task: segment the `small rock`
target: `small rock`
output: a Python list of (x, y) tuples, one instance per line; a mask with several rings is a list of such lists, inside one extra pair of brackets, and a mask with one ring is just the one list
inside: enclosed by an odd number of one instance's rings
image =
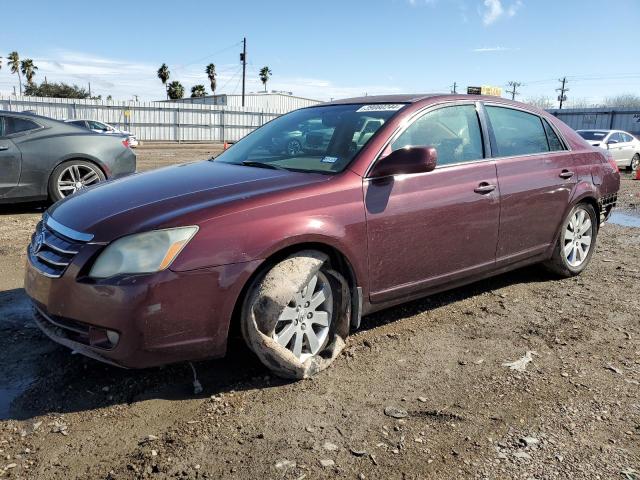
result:
[(336, 451), (340, 448), (338, 446), (330, 442), (326, 441), (323, 445), (323, 449), (329, 451)]
[(277, 462), (276, 461), (275, 468), (280, 469), (295, 468), (296, 464), (297, 463), (289, 460), (281, 460)]
[(321, 466), (326, 468), (335, 466), (335, 464), (334, 460), (330, 459), (322, 459), (321, 458), (320, 463)]
[(15, 463), (11, 463), (7, 465), (6, 465), (5, 469), (8, 470), (8, 469), (12, 469), (17, 467), (17, 464)]
[(139, 442), (140, 445), (151, 442), (156, 441), (159, 439), (157, 436), (150, 434), (149, 434), (140, 441)]
[(158, 455), (158, 452), (155, 450), (151, 450), (151, 455), (155, 457), (156, 456)]
[(539, 444), (539, 439), (529, 436), (525, 436), (527, 437), (520, 438), (520, 443), (525, 446), (530, 446)]
[(384, 408), (384, 414), (390, 417), (398, 419), (406, 418), (408, 416), (408, 412), (405, 410), (390, 406)]
[(428, 398), (420, 396), (422, 397), (418, 397), (417, 400), (422, 403), (426, 403)]
[(102, 391), (105, 392), (109, 392), (110, 388), (107, 386), (106, 386), (102, 388)]
[(516, 452), (512, 455), (515, 457), (519, 459), (531, 459), (531, 455), (530, 455), (526, 452)]

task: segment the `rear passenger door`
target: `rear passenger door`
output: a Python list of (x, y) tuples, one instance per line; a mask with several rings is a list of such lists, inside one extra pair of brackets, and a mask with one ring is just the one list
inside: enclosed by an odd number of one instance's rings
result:
[(496, 160), (498, 179), (501, 197), (500, 227), (496, 259), (498, 264), (515, 262), (543, 253), (553, 241), (561, 223), (578, 177), (571, 152), (567, 150), (557, 133), (546, 120), (530, 112), (502, 105), (484, 104), (489, 122), (493, 156)]

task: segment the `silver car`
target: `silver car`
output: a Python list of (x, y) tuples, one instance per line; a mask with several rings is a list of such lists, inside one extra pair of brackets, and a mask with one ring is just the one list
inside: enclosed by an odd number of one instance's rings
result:
[(130, 146), (133, 148), (137, 147), (139, 143), (137, 137), (129, 131), (119, 129), (109, 124), (95, 120), (85, 119), (69, 119), (64, 121), (71, 124), (91, 130), (97, 133), (112, 135), (121, 135), (128, 138)]
[(616, 162), (619, 168), (623, 167), (635, 172), (640, 165), (640, 141), (630, 133), (618, 130), (578, 130), (577, 133), (583, 137), (586, 141), (592, 145), (608, 150)]
[(106, 179), (118, 178), (136, 171), (136, 158), (125, 137), (101, 135), (79, 127), (38, 115), (0, 110), (0, 203), (49, 200), (55, 202), (77, 191)]

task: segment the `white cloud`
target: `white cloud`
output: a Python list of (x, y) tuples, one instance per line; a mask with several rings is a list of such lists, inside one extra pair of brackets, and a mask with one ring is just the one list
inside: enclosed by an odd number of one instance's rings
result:
[[(109, 58), (78, 52), (59, 50), (48, 56), (32, 56), (38, 69), (35, 80), (41, 83), (46, 77), (49, 82), (63, 82), (78, 85), (87, 89), (90, 82), (92, 94), (106, 96), (110, 95), (116, 100), (131, 100), (135, 94), (141, 101), (161, 100), (165, 97), (164, 89), (156, 74), (159, 65), (143, 62)], [(329, 79), (282, 75), (274, 68), (274, 73), (267, 86), (268, 90), (291, 91), (294, 95), (323, 100), (363, 95), (399, 93), (404, 90), (400, 87), (396, 87), (394, 81), (389, 84), (372, 84), (353, 86), (337, 84)], [(170, 81), (179, 80), (185, 88), (185, 96), (189, 96), (191, 87), (196, 84), (203, 84), (209, 91), (209, 82), (204, 71), (203, 65), (185, 65), (169, 64), (171, 75)], [(218, 73), (216, 93), (237, 94), (241, 93), (241, 64), (216, 64)], [(3, 68), (0, 72), (0, 94), (7, 95), (13, 92), (13, 86), (18, 87), (16, 76), (10, 74), (9, 69)], [(247, 69), (246, 88), (247, 92), (263, 91), (263, 87), (258, 78), (258, 68), (250, 64)]]
[(516, 0), (506, 7), (503, 4), (502, 0), (484, 0), (484, 10), (481, 12), (483, 24), (487, 26), (494, 23), (504, 16), (511, 17), (515, 16), (517, 12), (522, 6), (522, 0)]

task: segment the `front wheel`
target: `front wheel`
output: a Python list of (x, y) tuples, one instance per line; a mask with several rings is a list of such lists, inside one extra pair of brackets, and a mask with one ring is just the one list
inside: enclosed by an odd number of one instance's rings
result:
[(327, 256), (317, 251), (304, 251), (286, 258), (255, 279), (247, 293), (242, 310), (241, 321), (242, 334), (248, 346), (273, 373), (281, 377), (296, 379), (309, 377), (330, 365), (343, 348), (349, 331), (351, 298), (349, 286), (343, 276), (333, 268)]
[(592, 204), (581, 203), (572, 208), (562, 225), (558, 240), (555, 246), (552, 258), (544, 264), (547, 268), (563, 277), (570, 277), (580, 274), (588, 264), (595, 248), (598, 230), (597, 225), (597, 216)]
[(56, 202), (80, 190), (104, 180), (106, 177), (99, 167), (90, 162), (82, 160), (73, 160), (64, 162), (56, 167), (50, 177), (48, 186), (49, 196), (52, 201)]
[(640, 166), (640, 154), (635, 154), (631, 161), (630, 168), (631, 172), (633, 173), (637, 171)]

